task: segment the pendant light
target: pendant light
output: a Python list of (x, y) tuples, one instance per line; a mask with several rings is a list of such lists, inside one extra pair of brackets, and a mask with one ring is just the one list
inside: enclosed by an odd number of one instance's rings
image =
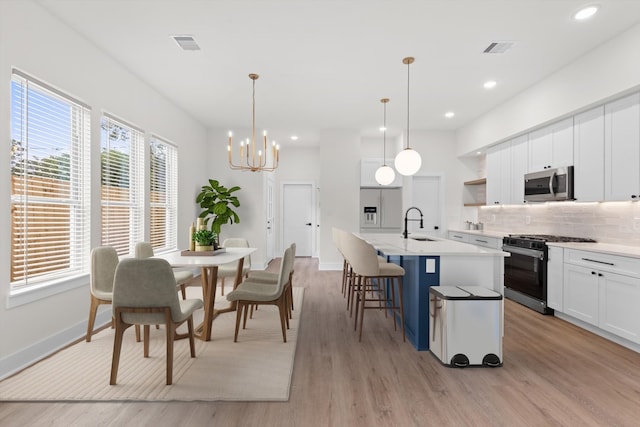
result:
[(401, 174), (407, 176), (413, 175), (421, 168), (421, 157), (418, 152), (410, 148), (409, 127), (409, 80), (409, 67), (414, 61), (414, 57), (407, 57), (403, 59), (403, 64), (407, 64), (407, 128), (406, 133), (407, 147), (397, 154), (395, 161), (395, 169)]
[(389, 101), (389, 98), (384, 98), (379, 102), (383, 103), (384, 108), (383, 119), (383, 165), (378, 168), (375, 173), (375, 178), (377, 182), (381, 185), (389, 185), (394, 181), (395, 177), (395, 171), (390, 166), (386, 165), (386, 105)]
[(233, 135), (231, 130), (228, 135), (228, 162), (231, 169), (238, 170), (242, 170), (255, 172), (260, 171), (273, 171), (278, 167), (279, 159), (279, 145), (272, 141), (271, 152), (271, 160), (270, 165), (267, 165), (267, 157), (268, 153), (267, 146), (267, 132), (263, 131), (263, 143), (261, 148), (255, 138), (255, 82), (260, 76), (253, 73), (248, 75), (252, 82), (253, 91), (252, 94), (252, 127), (251, 140), (241, 141), (239, 149), (239, 159), (237, 164), (233, 158)]

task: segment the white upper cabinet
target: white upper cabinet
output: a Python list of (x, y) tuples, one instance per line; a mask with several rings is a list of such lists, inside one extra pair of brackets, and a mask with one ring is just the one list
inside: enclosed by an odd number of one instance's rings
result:
[(574, 196), (577, 201), (600, 201), (604, 200), (605, 173), (604, 164), (605, 140), (604, 133), (604, 105), (574, 116)]
[(528, 135), (524, 135), (511, 140), (511, 192), (510, 203), (515, 204), (524, 204), (524, 176), (528, 171)]
[(487, 178), (486, 189), (486, 205), (492, 205), (511, 203), (511, 149), (509, 141), (489, 148), (486, 157)]
[(530, 133), (529, 136), (529, 171), (534, 172), (546, 169), (564, 166), (569, 166), (573, 164), (573, 117), (571, 117)]
[(604, 156), (605, 164), (604, 168), (605, 172), (605, 200), (611, 201), (618, 200), (637, 200), (640, 194), (640, 92), (605, 105), (605, 151)]
[[(389, 187), (402, 187), (402, 176), (394, 168), (395, 174), (395, 179), (390, 185), (384, 186), (380, 185), (375, 179), (375, 173), (379, 167), (383, 165), (383, 158), (373, 158), (369, 159), (361, 159), (361, 180), (360, 187), (378, 187), (382, 188)], [(393, 168), (393, 159), (387, 159), (387, 165)]]
[(527, 173), (528, 163), (528, 135), (524, 135), (509, 141), (505, 142), (489, 148), (487, 151), (486, 163), (487, 171), (486, 194), (486, 205), (507, 204), (520, 204), (524, 203), (524, 174)]

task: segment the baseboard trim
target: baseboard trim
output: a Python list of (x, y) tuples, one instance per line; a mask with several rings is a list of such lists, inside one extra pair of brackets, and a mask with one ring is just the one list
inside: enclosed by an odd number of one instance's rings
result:
[(640, 345), (623, 338), (578, 319), (564, 313), (558, 312), (556, 309), (554, 316), (559, 318), (572, 324), (618, 344), (640, 354)]
[[(0, 359), (0, 380), (8, 377), (47, 357), (74, 342), (86, 336), (87, 321), (85, 320), (70, 327), (19, 351)], [(112, 316), (112, 312), (110, 308), (97, 314), (95, 324), (97, 329), (110, 323)]]
[(321, 263), (323, 262), (319, 263), (319, 270), (324, 271), (341, 271), (343, 268), (343, 263)]

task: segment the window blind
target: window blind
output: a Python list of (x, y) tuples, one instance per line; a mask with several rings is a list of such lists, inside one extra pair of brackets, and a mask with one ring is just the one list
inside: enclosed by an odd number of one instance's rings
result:
[(88, 272), (90, 215), (90, 109), (64, 93), (13, 69), (11, 84), (11, 265), (10, 282), (13, 289)]
[(150, 178), (149, 182), (150, 200), (150, 241), (154, 249), (158, 251), (177, 249), (177, 149), (171, 144), (153, 135), (150, 141)]
[(133, 254), (136, 243), (143, 240), (143, 227), (144, 197), (143, 193), (144, 171), (144, 135), (141, 130), (105, 113), (101, 121), (101, 239), (102, 245), (114, 247), (119, 255)]

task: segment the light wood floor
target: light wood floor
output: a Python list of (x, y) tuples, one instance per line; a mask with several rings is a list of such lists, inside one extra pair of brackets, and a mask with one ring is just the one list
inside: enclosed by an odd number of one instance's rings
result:
[(188, 403), (101, 402), (89, 403), (0, 403), (0, 426), (175, 426), (179, 425), (260, 426), (630, 426), (640, 426), (640, 355), (555, 318), (538, 314), (510, 301), (505, 306), (504, 367), (491, 369), (483, 368), (452, 369), (444, 367), (428, 352), (417, 352), (409, 342), (403, 343), (400, 331), (394, 332), (392, 324), (381, 312), (370, 310), (365, 314), (365, 328), (362, 343), (358, 342), (341, 293), (339, 273), (318, 271), (316, 260), (301, 258), (296, 259), (294, 285), (306, 287), (290, 398), (290, 402)]

